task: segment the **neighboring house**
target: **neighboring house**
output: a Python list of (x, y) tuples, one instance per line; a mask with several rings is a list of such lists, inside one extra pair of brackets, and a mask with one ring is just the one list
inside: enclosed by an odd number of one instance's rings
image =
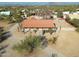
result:
[(41, 31), (41, 34), (43, 30), (44, 30), (52, 29), (52, 31), (55, 27), (54, 23), (55, 24), (53, 20), (46, 20), (34, 19), (27, 19), (23, 21), (22, 21), (21, 25), (22, 29), (23, 32), (27, 32), (29, 30), (37, 30)]
[(31, 18), (38, 19), (43, 19), (43, 17), (39, 16), (31, 16)]
[(2, 11), (1, 10), (0, 15), (10, 15), (11, 12), (9, 11)]
[[(50, 19), (52, 14), (54, 13), (54, 11), (46, 9), (33, 9), (35, 10), (31, 10), (25, 13), (30, 14), (33, 16), (34, 15), (47, 19)], [(21, 11), (24, 12), (24, 10)]]
[(21, 11), (22, 15), (20, 16), (24, 19), (28, 18), (27, 17), (27, 13), (26, 15), (25, 9)]
[(77, 14), (79, 14), (79, 11), (76, 11)]
[(57, 15), (52, 15), (55, 20), (57, 17)]
[(68, 15), (71, 20), (74, 19), (79, 19), (79, 11), (78, 10), (74, 12), (65, 11), (61, 13), (63, 13), (63, 18), (66, 19)]
[(69, 11), (65, 11), (61, 13), (63, 13), (64, 16), (66, 14), (67, 16), (70, 12)]

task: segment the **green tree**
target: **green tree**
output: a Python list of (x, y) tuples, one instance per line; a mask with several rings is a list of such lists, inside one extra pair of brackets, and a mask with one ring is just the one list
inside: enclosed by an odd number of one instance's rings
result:
[(57, 15), (59, 18), (63, 18), (63, 14), (62, 11), (59, 11)]

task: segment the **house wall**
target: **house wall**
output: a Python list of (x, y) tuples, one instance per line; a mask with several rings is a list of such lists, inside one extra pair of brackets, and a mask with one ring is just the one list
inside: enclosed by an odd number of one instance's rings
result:
[[(48, 30), (50, 28), (22, 28), (22, 31), (25, 32), (29, 31), (30, 29), (30, 31), (37, 30)], [(55, 28), (52, 28), (53, 31)]]
[(63, 13), (63, 14), (67, 14), (68, 16), (69, 12), (70, 11), (66, 11), (64, 12)]
[(48, 30), (50, 28), (22, 28), (22, 31), (26, 32), (30, 30), (32, 31), (35, 30)]
[(42, 36), (43, 35), (43, 31), (44, 30), (40, 29), (35, 33), (39, 36)]

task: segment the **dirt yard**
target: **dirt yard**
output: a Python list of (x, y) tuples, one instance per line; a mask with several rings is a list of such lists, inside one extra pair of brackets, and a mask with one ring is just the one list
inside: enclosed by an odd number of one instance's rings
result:
[[(38, 57), (39, 56), (44, 56), (42, 57), (47, 56), (51, 57), (52, 53), (53, 52), (59, 55), (60, 56), (71, 56), (69, 57), (73, 56), (71, 57), (75, 56), (79, 56), (79, 46), (78, 48), (79, 44), (79, 33), (76, 32), (74, 27), (69, 24), (63, 20), (59, 22), (57, 23), (59, 23), (58, 25), (59, 27), (61, 25), (61, 31), (59, 32), (59, 36), (56, 42), (56, 44), (49, 45), (41, 51), (38, 52), (38, 51), (35, 53), (31, 55), (28, 56), (34, 56)], [(11, 37), (1, 44), (8, 44), (9, 46), (10, 47), (6, 48), (6, 53), (2, 55), (5, 57), (8, 57), (6, 56), (10, 57), (15, 56), (13, 57), (17, 56), (21, 56), (17, 54), (18, 53), (13, 52), (12, 47), (14, 44), (21, 40), (25, 38), (25, 36), (29, 34), (30, 33), (25, 34), (22, 32), (17, 32), (19, 31), (15, 29), (17, 29), (17, 24), (13, 25), (15, 26), (11, 26), (13, 27), (8, 30), (11, 31), (12, 35), (12, 37)], [(47, 38), (53, 37), (52, 36), (52, 34), (51, 36), (48, 32), (47, 34), (45, 34)], [(72, 28), (73, 30), (74, 31), (68, 30), (68, 28)], [(64, 29), (62, 29), (62, 28), (66, 28), (66, 30)], [(6, 24), (5, 22), (4, 26)], [(2, 25), (1, 23), (3, 22), (0, 23)]]
[(8, 21), (0, 21), (0, 27), (2, 27), (6, 30), (7, 30), (13, 26), (15, 24), (13, 23), (10, 24)]
[[(72, 56), (73, 57), (73, 56), (79, 56), (79, 47), (78, 46), (79, 46), (79, 33), (75, 31), (75, 28), (63, 20), (60, 23), (61, 23), (61, 31), (60, 31), (58, 40), (57, 40), (56, 45), (53, 46), (53, 48), (56, 48), (56, 50), (63, 54), (63, 55), (65, 55), (65, 56)], [(67, 28), (72, 28), (74, 31), (71, 31), (71, 30), (67, 30)], [(66, 28), (66, 30), (62, 30), (63, 27)], [(67, 31), (66, 31), (67, 30)]]
[(56, 50), (60, 52), (66, 56), (79, 56), (79, 46), (78, 48), (79, 44), (79, 33), (70, 31), (61, 31), (58, 39), (56, 45), (53, 46), (57, 49)]
[(7, 27), (8, 26), (8, 22), (6, 22), (0, 21), (0, 27)]

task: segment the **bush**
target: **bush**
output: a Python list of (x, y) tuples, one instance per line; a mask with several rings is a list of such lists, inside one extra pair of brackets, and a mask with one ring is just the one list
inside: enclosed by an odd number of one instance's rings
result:
[(57, 15), (59, 18), (63, 18), (63, 14), (60, 10)]
[(73, 19), (71, 22), (72, 25), (76, 27), (79, 27), (79, 19)]
[(70, 17), (68, 15), (65, 20), (69, 23), (70, 21)]
[(69, 23), (77, 28), (76, 31), (79, 32), (79, 19), (71, 19), (73, 20), (69, 21)]
[(0, 15), (0, 20), (9, 21), (10, 17), (6, 15)]
[(36, 49), (41, 46), (41, 40), (40, 36), (30, 36), (26, 37), (23, 41), (22, 39), (21, 42), (16, 45), (14, 45), (13, 49), (18, 50), (16, 51), (21, 52), (26, 51), (30, 53), (34, 51), (34, 49)]
[(79, 19), (73, 19), (71, 21), (69, 17), (68, 16), (65, 20), (72, 25), (76, 27), (79, 27)]
[(79, 32), (79, 28), (77, 28), (76, 31)]

